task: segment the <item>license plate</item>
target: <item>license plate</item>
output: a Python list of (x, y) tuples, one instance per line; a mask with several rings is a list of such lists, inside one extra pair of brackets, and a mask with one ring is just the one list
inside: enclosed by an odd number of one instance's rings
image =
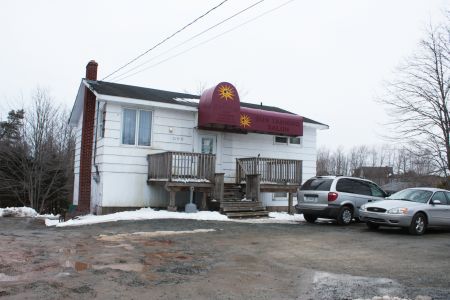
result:
[(317, 197), (306, 197), (305, 195), (304, 200), (304, 202), (317, 202)]

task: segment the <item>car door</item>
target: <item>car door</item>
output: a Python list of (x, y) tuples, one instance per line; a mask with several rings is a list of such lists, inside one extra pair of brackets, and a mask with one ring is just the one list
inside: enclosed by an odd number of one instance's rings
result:
[(445, 193), (447, 200), (447, 204), (445, 206), (446, 212), (445, 210), (444, 221), (446, 226), (450, 226), (450, 192), (445, 192)]
[[(446, 216), (448, 213), (448, 202), (444, 192), (438, 191), (436, 192), (435, 192), (431, 198), (430, 203), (427, 210), (429, 218), (428, 222), (430, 226), (437, 225), (445, 225), (446, 223)], [(439, 204), (433, 203), (437, 200), (441, 202)]]
[(369, 183), (371, 189), (372, 199), (368, 201), (371, 202), (377, 201), (381, 200), (384, 200), (387, 195), (383, 190), (374, 183), (370, 182)]

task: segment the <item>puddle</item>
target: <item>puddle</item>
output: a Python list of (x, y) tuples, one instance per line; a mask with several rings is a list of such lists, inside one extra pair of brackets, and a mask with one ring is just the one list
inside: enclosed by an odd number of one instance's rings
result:
[(109, 235), (99, 235), (96, 239), (103, 241), (108, 241), (113, 242), (122, 241), (126, 239), (141, 238), (151, 238), (165, 236), (169, 236), (185, 234), (202, 233), (217, 231), (214, 229), (194, 229), (196, 230), (184, 231), (165, 231), (143, 232), (138, 232), (121, 234)]

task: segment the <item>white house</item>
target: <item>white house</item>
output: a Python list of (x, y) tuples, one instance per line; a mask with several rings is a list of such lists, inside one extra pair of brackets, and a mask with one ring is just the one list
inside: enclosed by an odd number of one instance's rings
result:
[[(284, 209), (288, 206), (287, 192), (297, 188), (303, 181), (316, 174), (316, 130), (327, 129), (327, 125), (292, 113), (276, 107), (241, 102), (234, 86), (225, 81), (206, 91), (200, 96), (106, 82), (96, 81), (97, 63), (90, 61), (86, 68), (86, 79), (82, 79), (69, 121), (76, 129), (74, 200), (80, 211), (89, 211), (99, 214), (141, 207), (182, 207), (189, 199), (189, 192), (184, 192), (186, 187), (194, 186), (194, 191), (203, 192), (203, 200), (214, 198), (214, 174), (223, 173), (222, 189), (218, 189), (223, 198), (224, 187), (236, 190), (249, 174), (259, 174), (258, 188), (261, 192), (257, 200), (266, 209)], [(282, 186), (288, 186), (292, 189), (283, 190)], [(200, 193), (196, 193), (196, 200), (200, 199)]]

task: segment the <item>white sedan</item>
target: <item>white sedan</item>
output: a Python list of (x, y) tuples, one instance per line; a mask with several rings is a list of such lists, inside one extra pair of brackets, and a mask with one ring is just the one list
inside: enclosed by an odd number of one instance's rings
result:
[(370, 229), (376, 229), (380, 226), (388, 226), (408, 228), (409, 232), (414, 235), (422, 235), (428, 227), (435, 227), (450, 226), (450, 191), (436, 188), (409, 188), (393, 194), (384, 200), (366, 204), (361, 206), (360, 211), (360, 219), (365, 222)]

